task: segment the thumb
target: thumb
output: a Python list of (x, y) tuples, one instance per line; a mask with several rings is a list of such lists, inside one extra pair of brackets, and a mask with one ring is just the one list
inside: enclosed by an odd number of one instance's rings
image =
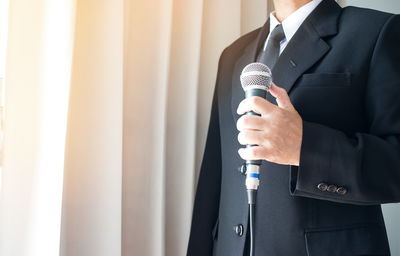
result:
[(279, 87), (273, 83), (272, 83), (269, 91), (271, 95), (275, 97), (277, 102), (278, 106), (282, 108), (290, 111), (295, 110), (287, 93), (285, 89), (280, 87)]

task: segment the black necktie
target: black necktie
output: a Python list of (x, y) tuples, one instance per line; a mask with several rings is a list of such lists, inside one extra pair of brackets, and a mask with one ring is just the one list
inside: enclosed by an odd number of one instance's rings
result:
[(265, 51), (262, 51), (260, 55), (259, 62), (266, 64), (271, 70), (272, 70), (276, 63), (279, 57), (280, 49), (280, 43), (285, 37), (285, 36), (282, 25), (278, 24), (273, 30), (270, 34)]

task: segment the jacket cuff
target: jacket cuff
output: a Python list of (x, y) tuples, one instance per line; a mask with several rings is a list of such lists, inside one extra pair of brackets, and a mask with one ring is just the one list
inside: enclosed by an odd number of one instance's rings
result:
[(340, 202), (346, 201), (346, 197), (348, 193), (348, 188), (344, 187), (340, 184), (335, 184), (329, 179), (334, 179), (335, 173), (330, 173), (332, 172), (330, 164), (331, 156), (331, 150), (335, 135), (335, 130), (329, 128), (318, 124), (305, 121), (303, 121), (303, 136), (300, 157), (300, 162), (299, 166), (290, 166), (289, 184), (290, 194), (294, 196), (301, 196), (333, 201)]

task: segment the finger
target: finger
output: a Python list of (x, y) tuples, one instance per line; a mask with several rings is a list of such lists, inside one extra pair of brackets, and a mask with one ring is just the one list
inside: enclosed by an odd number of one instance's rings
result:
[(271, 95), (275, 97), (278, 105), (280, 107), (289, 110), (294, 110), (294, 108), (288, 95), (285, 89), (278, 86), (273, 83), (272, 83), (269, 91)]
[(240, 117), (237, 122), (237, 128), (239, 131), (250, 130), (262, 130), (264, 129), (266, 125), (266, 121), (261, 117), (258, 116), (244, 115)]
[(256, 96), (248, 98), (247, 98), (242, 101), (239, 105), (237, 111), (238, 115), (242, 115), (248, 112), (253, 111), (259, 114), (264, 115), (269, 113), (274, 109), (272, 108), (277, 107), (266, 100), (260, 97)]
[(267, 151), (269, 150), (264, 147), (258, 146), (253, 146), (255, 147), (247, 148), (240, 148), (238, 152), (241, 158), (245, 160), (263, 160), (267, 158), (269, 152)]
[(238, 134), (238, 140), (241, 145), (258, 145), (262, 144), (265, 139), (266, 136), (264, 132), (258, 131), (243, 131)]

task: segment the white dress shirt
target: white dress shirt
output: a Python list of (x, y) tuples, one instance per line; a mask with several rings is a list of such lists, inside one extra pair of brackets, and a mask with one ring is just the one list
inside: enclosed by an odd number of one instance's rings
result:
[[(306, 4), (294, 12), (284, 20), (283, 20), (282, 24), (285, 36), (285, 38), (280, 43), (280, 55), (287, 45), (298, 29), (304, 21), (315, 8), (320, 4), (322, 0), (313, 0)], [(275, 11), (270, 14), (270, 32), (272, 32), (275, 27), (280, 23), (275, 16)], [(264, 47), (264, 51), (267, 45), (268, 39), (269, 41), (269, 36), (268, 36), (265, 43)]]

